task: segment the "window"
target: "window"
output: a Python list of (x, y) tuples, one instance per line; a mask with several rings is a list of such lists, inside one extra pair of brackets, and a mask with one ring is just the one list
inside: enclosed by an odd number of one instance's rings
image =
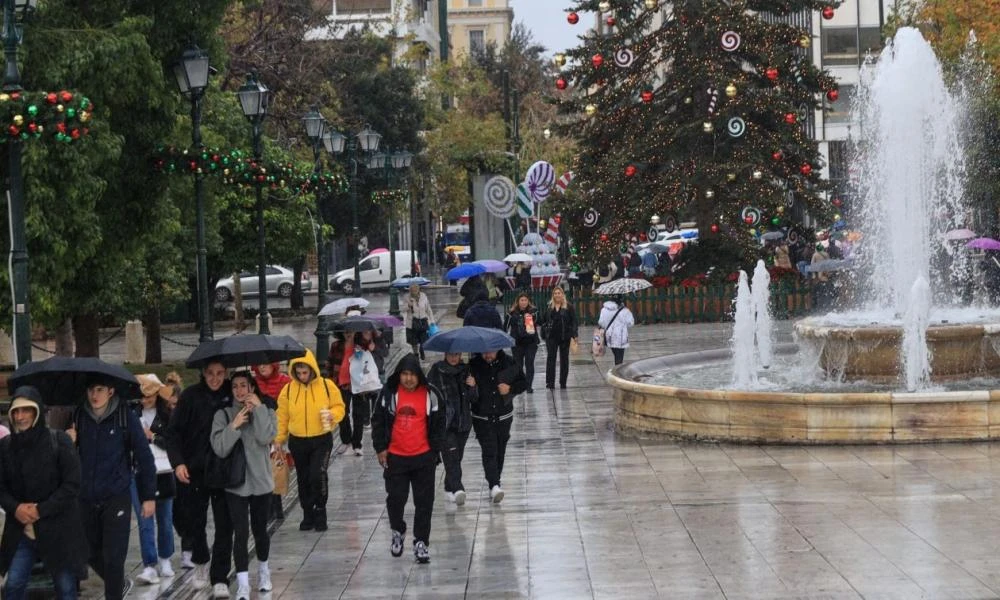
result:
[(376, 256), (377, 257), (369, 257), (362, 262), (359, 269), (363, 270), (378, 269), (380, 264), (380, 258)]
[(485, 49), (484, 30), (469, 30), (469, 46), (470, 52), (479, 52)]
[(266, 274), (269, 275), (279, 275), (283, 273), (278, 269), (272, 266), (268, 266), (267, 268), (266, 266)]
[(482, 7), (483, 5), (483, 0), (468, 0), (468, 7)]
[(880, 31), (878, 27), (848, 27), (844, 28), (822, 28), (822, 57), (824, 65), (859, 65), (867, 53), (877, 54), (882, 48), (882, 40)]
[(854, 85), (843, 85), (838, 88), (839, 95), (838, 100), (830, 104), (830, 108), (826, 114), (826, 119), (828, 123), (850, 123), (851, 117), (850, 113), (856, 91)]

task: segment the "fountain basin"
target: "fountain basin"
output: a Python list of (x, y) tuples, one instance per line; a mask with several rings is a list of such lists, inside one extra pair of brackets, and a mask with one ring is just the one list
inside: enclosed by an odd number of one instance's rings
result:
[[(714, 350), (643, 359), (614, 367), (607, 376), (614, 393), (614, 418), (616, 429), (625, 433), (666, 436), (705, 440), (803, 444), (853, 443), (886, 443), (1000, 439), (1000, 389), (930, 392), (812, 393), (699, 389), (644, 383), (655, 372), (730, 360), (730, 350)], [(794, 345), (784, 345), (776, 349), (777, 353), (792, 353), (799, 349)]]
[[(799, 340), (818, 351), (820, 367), (830, 379), (853, 381), (863, 380), (875, 383), (892, 383), (900, 380), (903, 327), (881, 325), (863, 326), (832, 326), (810, 319), (805, 319), (796, 323), (794, 328)], [(933, 324), (925, 331), (931, 369), (930, 380), (934, 382), (963, 380), (975, 377), (994, 377), (1000, 374), (1000, 325), (993, 323)]]

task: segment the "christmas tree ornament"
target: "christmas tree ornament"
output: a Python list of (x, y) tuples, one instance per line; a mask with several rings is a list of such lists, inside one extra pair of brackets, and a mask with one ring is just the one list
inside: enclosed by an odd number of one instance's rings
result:
[(713, 87), (714, 86), (709, 86), (706, 91), (709, 97), (708, 110), (708, 115), (713, 115), (715, 111), (716, 106), (718, 99), (718, 89)]
[(625, 176), (630, 178), (636, 175), (638, 169), (633, 165), (629, 165), (625, 167), (624, 172)]
[(598, 5), (600, 12), (605, 13), (610, 11), (611, 7), (611, 3), (606, 0), (602, 0)]
[(596, 80), (596, 85), (603, 87), (605, 84), (606, 86), (606, 80), (603, 78)]
[(553, 58), (554, 64), (558, 67), (563, 67), (566, 63), (566, 55), (563, 53), (556, 53)]
[(22, 125), (24, 121), (24, 117), (22, 115), (18, 114), (13, 116), (13, 123), (18, 126)]
[(484, 203), (487, 210), (496, 217), (505, 218), (512, 216), (516, 212), (515, 205), (515, 185), (513, 181), (506, 177), (501, 175), (497, 175), (490, 178), (486, 183), (484, 187)]
[(728, 173), (727, 176), (727, 182), (731, 182), (735, 181), (737, 177), (736, 173)]
[(741, 217), (747, 224), (756, 225), (760, 222), (761, 216), (761, 210), (752, 206), (745, 206), (741, 212)]
[(838, 213), (835, 213), (833, 217), (834, 221), (841, 221), (842, 219), (842, 215)]
[(704, 194), (706, 199), (711, 200), (715, 198), (715, 193), (713, 189), (707, 189)]
[(842, 203), (841, 199), (836, 197), (831, 200), (832, 205), (838, 208), (841, 207)]
[(734, 52), (741, 46), (741, 37), (736, 31), (725, 31), (721, 38), (721, 45), (722, 49), (728, 52)]
[(648, 238), (647, 239), (647, 234), (644, 232), (640, 232), (639, 237), (640, 242), (646, 242)]
[(714, 127), (713, 123), (709, 121), (705, 121), (704, 123), (703, 121), (703, 132), (708, 134), (713, 133), (714, 129)]
[(595, 209), (591, 207), (586, 210), (584, 214), (583, 221), (584, 226), (588, 228), (592, 228), (597, 226), (599, 222), (600, 217), (600, 213)]
[(614, 61), (617, 66), (621, 68), (626, 68), (632, 65), (635, 60), (635, 55), (632, 50), (625, 48), (623, 49), (619, 49), (615, 54)]
[(781, 161), (783, 158), (783, 153), (779, 150), (775, 151), (772, 155), (772, 159), (775, 161)]
[(574, 25), (578, 23), (579, 21), (579, 17), (577, 13), (575, 12), (570, 12), (567, 16), (567, 20), (569, 24)]
[(822, 16), (825, 20), (829, 20), (833, 19), (835, 15), (835, 9), (831, 6), (827, 6), (822, 9)]
[(785, 211), (785, 207), (783, 206), (778, 206), (776, 209), (776, 211), (779, 215), (784, 214)]
[(744, 216), (744, 221), (749, 225), (753, 223), (753, 218), (749, 216), (745, 217)]
[(683, 101), (685, 105), (691, 104), (693, 101), (694, 100), (690, 97), (685, 97)]
[(798, 45), (803, 48), (809, 48), (811, 45), (811, 38), (808, 34), (803, 34), (798, 40)]
[(780, 217), (776, 216), (771, 219), (771, 224), (775, 226), (777, 226), (781, 223)]
[(727, 127), (727, 131), (731, 137), (738, 138), (744, 135), (746, 128), (746, 122), (740, 117), (733, 117), (728, 122)]
[(584, 109), (586, 114), (590, 116), (594, 115), (597, 111), (597, 107), (593, 104), (587, 104)]
[(800, 166), (800, 171), (802, 175), (807, 176), (811, 175), (813, 169), (811, 165), (807, 163), (805, 163)]
[(725, 91), (726, 96), (730, 98), (734, 98), (737, 94), (738, 90), (735, 84), (731, 82), (726, 86)]
[(615, 17), (611, 16), (609, 16), (605, 19), (605, 23), (606, 23), (608, 27), (613, 27), (616, 25), (616, 21)]
[(536, 203), (541, 203), (547, 198), (555, 181), (555, 171), (551, 164), (545, 161), (537, 161), (529, 167), (524, 180), (531, 198)]
[(715, 223), (713, 223), (710, 227), (710, 229), (711, 233), (716, 234), (720, 231), (719, 225)]
[(606, 232), (602, 232), (599, 237), (600, 241), (603, 242), (607, 242), (608, 240), (608, 236)]
[(647, 10), (656, 10), (658, 7), (658, 0), (645, 0), (644, 3)]
[(650, 90), (644, 90), (640, 95), (642, 102), (647, 103), (647, 104), (651, 103), (654, 98), (654, 93)]
[(831, 102), (836, 102), (839, 97), (839, 93), (837, 89), (832, 89), (826, 92), (826, 98)]
[(763, 174), (761, 170), (757, 170), (755, 169), (752, 173), (752, 178), (755, 180), (761, 180), (763, 176)]
[(560, 77), (556, 80), (556, 84), (555, 84), (558, 90), (564, 90), (566, 89), (568, 84), (567, 84), (566, 80)]
[(595, 69), (600, 69), (603, 64), (604, 60), (601, 54), (593, 55), (591, 60), (592, 64)]
[(773, 67), (768, 67), (765, 72), (765, 76), (772, 82), (777, 80), (779, 76), (779, 72), (777, 68)]
[(790, 124), (795, 124), (797, 120), (797, 115), (794, 113), (787, 113), (784, 115), (784, 119), (785, 123)]
[(539, 219), (537, 223), (538, 223), (539, 230), (543, 230), (547, 228), (547, 223), (546, 219), (542, 218), (544, 219)]

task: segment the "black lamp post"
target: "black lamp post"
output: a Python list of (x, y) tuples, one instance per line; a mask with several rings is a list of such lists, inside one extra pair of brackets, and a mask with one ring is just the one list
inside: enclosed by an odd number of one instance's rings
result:
[[(16, 366), (31, 362), (31, 332), (28, 289), (28, 256), (26, 242), (24, 193), (22, 171), (22, 152), (21, 139), (13, 136), (8, 143), (8, 176), (9, 194), (8, 198), (11, 235), (10, 261), (12, 273), (13, 342)], [(6, 93), (21, 91), (20, 74), (17, 62), (18, 47), (22, 39), (23, 29), (17, 21), (18, 16), (25, 18), (36, 6), (36, 0), (3, 0), (3, 25), (5, 68), (2, 90)]]
[[(243, 112), (252, 125), (253, 154), (255, 162), (259, 165), (262, 157), (261, 140), (261, 133), (262, 124), (266, 116), (270, 99), (270, 90), (256, 79), (256, 75), (251, 74), (246, 82), (237, 92)], [(259, 334), (269, 334), (269, 316), (267, 304), (266, 267), (267, 260), (264, 223), (263, 180), (255, 182), (256, 198), (256, 213), (259, 255), (258, 260), (259, 310)]]
[[(196, 46), (184, 51), (180, 61), (172, 67), (180, 92), (191, 103), (192, 143), (195, 153), (200, 154), (203, 148), (200, 129), (201, 119), (201, 101), (207, 87), (210, 68), (208, 54)], [(197, 283), (197, 295), (199, 318), (199, 341), (203, 342), (214, 339), (213, 322), (207, 276), (207, 253), (205, 237), (204, 190), (203, 173), (194, 173), (194, 182), (196, 205)]]
[[(412, 161), (412, 154), (404, 151), (394, 153), (389, 155), (388, 160), (385, 166), (387, 173), (387, 179), (391, 179), (391, 172), (398, 171), (409, 167)], [(389, 219), (390, 237), (389, 235), (390, 264), (390, 282), (395, 281), (397, 274), (396, 255), (394, 242), (396, 235), (396, 231), (393, 225), (393, 221), (395, 214), (395, 206), (390, 207)], [(398, 287), (390, 286), (390, 296), (389, 313), (395, 316), (399, 315)], [(413, 264), (412, 255), (411, 253), (411, 265)], [(410, 275), (416, 275), (411, 270)]]
[[(324, 134), (326, 126), (326, 120), (314, 105), (302, 119), (305, 126), (307, 136), (312, 144), (314, 163), (314, 175), (317, 182), (322, 168), (320, 157), (321, 150), (324, 146)], [(323, 210), (320, 190), (315, 190), (317, 220), (319, 224), (319, 233), (317, 237), (318, 285), (318, 310), (326, 305), (327, 299), (326, 292), (328, 287), (327, 264), (325, 253), (325, 238), (323, 232)]]

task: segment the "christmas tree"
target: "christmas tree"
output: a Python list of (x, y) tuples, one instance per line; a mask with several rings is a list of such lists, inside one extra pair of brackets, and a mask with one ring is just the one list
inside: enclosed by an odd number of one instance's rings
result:
[(838, 3), (812, 0), (684, 0), (668, 3), (651, 0), (577, 0), (567, 17), (572, 24), (598, 15), (600, 27), (583, 35), (583, 45), (556, 56), (556, 63), (565, 66), (555, 82), (555, 96), (566, 121), (563, 131), (576, 137), (580, 151), (574, 166), (574, 192), (563, 197), (563, 215), (582, 253), (592, 257), (612, 255), (626, 237), (644, 239), (654, 214), (670, 230), (683, 221), (695, 221), (703, 247), (734, 244), (748, 256), (763, 231), (782, 230), (793, 240), (805, 213), (824, 223), (837, 210), (825, 196), (826, 182), (821, 179), (822, 160), (808, 130), (815, 111), (837, 98), (836, 80), (814, 66), (808, 53), (812, 40), (807, 30), (792, 23), (811, 21), (813, 9), (829, 19)]

